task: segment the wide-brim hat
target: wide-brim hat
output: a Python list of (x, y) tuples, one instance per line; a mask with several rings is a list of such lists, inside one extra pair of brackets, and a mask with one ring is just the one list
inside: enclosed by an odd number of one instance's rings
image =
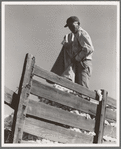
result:
[(73, 16), (72, 16), (68, 18), (66, 22), (66, 25), (63, 27), (67, 27), (68, 25), (73, 23), (74, 22), (80, 22), (78, 18), (79, 17)]

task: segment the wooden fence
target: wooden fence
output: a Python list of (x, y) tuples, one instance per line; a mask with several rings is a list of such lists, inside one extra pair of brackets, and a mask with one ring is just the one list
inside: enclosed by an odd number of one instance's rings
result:
[[(17, 94), (5, 87), (5, 103), (7, 104), (15, 110), (14, 115), (14, 119), (12, 128), (13, 138), (13, 143), (22, 143), (23, 132), (24, 132), (40, 137), (53, 141), (69, 144), (76, 143), (80, 144), (85, 143), (85, 144), (92, 143), (103, 143), (103, 136), (106, 135), (110, 137), (116, 138), (116, 127), (104, 124), (106, 119), (109, 122), (116, 122), (116, 111), (111, 109), (116, 109), (116, 101), (108, 96), (106, 91), (102, 89), (102, 101), (99, 102), (99, 98), (96, 93), (85, 88), (64, 78), (57, 75), (51, 72), (45, 71), (35, 64), (35, 58), (31, 54), (27, 54), (25, 58), (22, 74), (19, 87), (18, 94)], [(50, 84), (44, 83), (40, 78), (47, 80), (71, 90), (77, 94), (82, 94), (90, 98), (90, 100), (87, 100), (80, 96), (74, 95), (74, 94), (62, 91), (56, 88)], [(85, 113), (91, 116), (91, 118), (87, 118), (81, 115), (77, 114), (71, 111), (77, 111), (81, 113)], [(34, 97), (41, 99), (46, 99), (52, 104), (47, 104), (38, 100), (34, 99)], [(73, 127), (81, 131), (80, 132), (72, 131)], [(91, 136), (89, 132), (95, 132)], [(63, 106), (67, 107), (65, 111)]]

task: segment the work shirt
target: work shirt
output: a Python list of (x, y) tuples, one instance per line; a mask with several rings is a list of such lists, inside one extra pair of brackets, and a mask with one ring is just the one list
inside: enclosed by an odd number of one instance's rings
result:
[[(90, 65), (89, 67), (91, 66), (91, 62), (94, 49), (92, 43), (91, 39), (89, 35), (85, 30), (80, 27), (77, 33), (70, 33), (64, 36), (64, 38), (62, 42), (62, 50), (61, 50), (59, 55), (56, 61), (51, 70), (51, 72), (53, 72), (57, 74), (58, 75), (69, 78), (70, 79), (74, 82), (76, 76), (75, 71), (75, 66), (73, 65), (77, 64), (73, 62), (74, 59), (83, 66), (84, 69)], [(84, 72), (86, 72), (85, 70)], [(78, 84), (78, 81), (77, 82)]]
[(74, 58), (74, 56), (77, 61), (82, 61), (88, 59), (88, 60), (90, 59), (91, 60), (92, 59), (92, 55), (94, 50), (94, 47), (93, 47), (91, 39), (89, 35), (85, 30), (80, 27), (77, 33), (76, 34), (72, 33), (68, 34), (64, 36), (64, 40), (62, 41), (62, 45), (63, 45), (67, 52), (70, 57), (70, 58)]

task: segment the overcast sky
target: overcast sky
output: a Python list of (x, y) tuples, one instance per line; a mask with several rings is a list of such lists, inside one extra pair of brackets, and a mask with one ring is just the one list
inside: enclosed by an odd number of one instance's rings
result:
[[(97, 5), (82, 5), (81, 3), (76, 5), (72, 4), (58, 5), (42, 5), (41, 3), (37, 5), (6, 5), (5, 8), (5, 61), (5, 85), (12, 90), (15, 91), (19, 85), (20, 78), (22, 72), (23, 64), (26, 53), (30, 53), (35, 56), (36, 60), (36, 64), (42, 68), (49, 71), (53, 65), (62, 47), (61, 42), (63, 39), (64, 35), (70, 32), (68, 28), (64, 28), (67, 18), (74, 15), (80, 18), (81, 27), (87, 31), (91, 37), (93, 44), (95, 49), (93, 57), (93, 73), (90, 82), (90, 90), (104, 89), (107, 90), (110, 97), (116, 98), (116, 92), (117, 94), (116, 86), (117, 88), (116, 79), (116, 65), (117, 41), (117, 5), (100, 5), (100, 3)], [(10, 109), (6, 108), (5, 115)]]

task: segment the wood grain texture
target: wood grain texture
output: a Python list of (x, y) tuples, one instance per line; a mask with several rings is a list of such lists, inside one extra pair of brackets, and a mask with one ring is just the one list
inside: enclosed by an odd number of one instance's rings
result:
[(112, 107), (117, 108), (116, 104), (116, 100), (110, 97), (107, 97), (107, 104)]
[(103, 98), (101, 102), (101, 108), (100, 119), (99, 130), (98, 135), (98, 139), (97, 143), (102, 143), (103, 141), (104, 127), (105, 119), (106, 115), (106, 111), (107, 99), (107, 95), (108, 95), (107, 91), (103, 90), (102, 89), (102, 93), (103, 97), (101, 98)]
[[(48, 99), (70, 107), (84, 112), (95, 116), (97, 111), (97, 105), (77, 96), (59, 90), (53, 87), (48, 86), (41, 83), (35, 80), (32, 80), (33, 75), (40, 77), (46, 80), (48, 80), (67, 88), (94, 99), (97, 102), (96, 96), (96, 92), (90, 90), (70, 81), (51, 72), (41, 69), (39, 66), (35, 65), (35, 58), (31, 54), (27, 54), (25, 60), (22, 73), (18, 95), (11, 90), (5, 87), (5, 91), (4, 95), (5, 97), (4, 102), (8, 105), (15, 110), (15, 124), (14, 139), (13, 143), (21, 143), (22, 139), (23, 130), (29, 133), (42, 137), (42, 136), (46, 138), (51, 140), (56, 141), (60, 139), (63, 143), (92, 143), (93, 137), (85, 134), (74, 132), (68, 129), (52, 124), (52, 122), (70, 126), (82, 129), (89, 131), (94, 131), (95, 121), (91, 119), (86, 119), (83, 117), (55, 107), (41, 103), (30, 100), (28, 97), (31, 92), (34, 95)], [(107, 97), (107, 102), (103, 101), (102, 105), (101, 116), (99, 127), (98, 143), (101, 143), (103, 135), (107, 135), (107, 136), (116, 138), (116, 127), (108, 126), (104, 125), (104, 121), (105, 119), (111, 122), (116, 122), (116, 112), (111, 110), (110, 108), (105, 108), (106, 104), (116, 109), (116, 100), (110, 97)], [(35, 117), (35, 118), (26, 118), (26, 113)], [(40, 121), (41, 119), (45, 119), (49, 121), (49, 123)], [(39, 120), (35, 119), (38, 118)], [(105, 96), (106, 98), (106, 93)]]
[(104, 132), (103, 136), (109, 136), (107, 137), (117, 138), (116, 129), (117, 128), (109, 125), (105, 125), (104, 128)]
[(105, 119), (109, 121), (110, 122), (116, 122), (116, 111), (112, 111), (111, 109), (107, 108), (106, 109), (106, 115)]
[(31, 94), (41, 97), (57, 102), (63, 105), (65, 105), (75, 109), (80, 110), (86, 113), (88, 113), (92, 115), (96, 115), (96, 111), (97, 105), (86, 100), (80, 97), (78, 97), (70, 93), (67, 93), (59, 90), (53, 87), (48, 86), (44, 84), (42, 84), (42, 83), (35, 80), (32, 80), (32, 83)]
[[(32, 76), (34, 64), (35, 62), (34, 57), (30, 54), (26, 54), (25, 60), (24, 64), (21, 78), (19, 88), (18, 94), (19, 96), (19, 102), (17, 112), (16, 114), (15, 112), (16, 116), (16, 122), (14, 136), (13, 142), (16, 143), (20, 143), (22, 139), (23, 130), (24, 120), (25, 122), (25, 117), (27, 109), (28, 101), (29, 100), (28, 97), (30, 93), (31, 83)], [(21, 124), (21, 128), (20, 126)]]
[(34, 75), (45, 79), (53, 82), (60, 85), (75, 91), (84, 95), (86, 95), (90, 97), (91, 98), (95, 99), (96, 95), (97, 94), (93, 91), (88, 90), (90, 89), (85, 88), (82, 86), (76, 83), (74, 83), (66, 79), (55, 74), (51, 72), (49, 72), (45, 70), (44, 70), (38, 66), (36, 64), (34, 70)]
[(17, 94), (13, 91), (6, 87), (5, 86), (4, 95), (4, 103), (6, 104), (13, 109), (14, 109), (15, 111), (18, 106), (18, 94)]
[[(97, 105), (90, 102), (86, 100), (79, 97), (76, 97), (76, 96), (59, 90), (53, 87), (48, 86), (44, 84), (42, 84), (42, 83), (35, 80), (32, 80), (32, 83), (31, 94), (45, 98), (47, 98), (48, 99), (59, 103), (76, 109), (95, 116), (96, 115)], [(106, 111), (106, 119), (107, 119), (112, 122), (112, 121), (116, 121), (116, 112), (111, 110), (109, 109), (111, 108), (107, 108)]]
[(77, 128), (83, 129), (86, 130), (94, 132), (92, 131), (94, 131), (94, 127), (95, 123), (94, 121), (90, 119), (86, 119), (86, 118), (73, 113), (67, 112), (69, 111), (62, 110), (62, 109), (51, 106), (48, 105), (40, 102), (36, 102), (31, 100), (30, 99), (27, 111), (27, 114), (35, 116), (39, 118), (41, 118), (52, 121), (53, 122), (62, 124), (71, 126)]
[[(102, 99), (99, 104), (97, 108), (96, 122), (95, 126), (95, 130), (96, 136), (94, 136), (94, 141), (92, 142), (97, 143), (102, 143), (103, 141), (103, 137), (104, 127), (105, 119), (106, 111), (107, 97), (107, 92), (104, 90), (102, 90)], [(97, 98), (99, 98), (98, 96)]]
[[(91, 98), (96, 99), (96, 94), (95, 92), (83, 87), (80, 85), (72, 82), (66, 79), (55, 74), (51, 72), (49, 72), (45, 70), (44, 70), (38, 66), (36, 64), (34, 70), (34, 75), (45, 79), (51, 81), (55, 83), (63, 86), (70, 89), (82, 94), (89, 96)], [(107, 102), (107, 104), (115, 108), (116, 108), (116, 100), (110, 97), (108, 97)]]
[(4, 102), (5, 102), (9, 105), (11, 105), (13, 97), (14, 92), (13, 91), (6, 87), (4, 87), (5, 92), (4, 93), (4, 98), (5, 96)]
[(82, 133), (72, 131), (72, 130), (52, 124), (38, 120), (31, 118), (26, 118), (24, 127), (24, 131), (28, 133), (33, 134), (36, 136), (40, 137), (53, 141), (71, 144), (75, 144), (80, 143), (80, 144), (87, 143), (92, 143), (93, 137), (94, 136), (90, 136)]

